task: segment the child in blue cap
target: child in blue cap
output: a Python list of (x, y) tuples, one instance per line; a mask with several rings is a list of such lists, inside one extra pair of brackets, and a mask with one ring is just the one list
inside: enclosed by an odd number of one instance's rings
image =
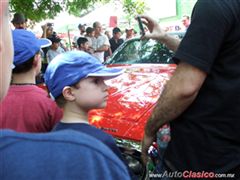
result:
[(57, 131), (65, 129), (73, 129), (85, 133), (98, 139), (108, 146), (119, 158), (125, 162), (118, 147), (117, 146), (112, 136), (95, 127), (90, 125), (88, 121), (88, 112), (93, 109), (105, 108), (108, 96), (108, 87), (103, 80), (116, 77), (124, 72), (122, 69), (112, 68), (107, 68), (98, 60), (93, 56), (82, 51), (73, 51), (71, 52), (64, 53), (54, 58), (48, 66), (45, 75), (45, 81), (51, 96), (55, 99), (57, 104), (63, 109), (64, 113), (63, 117), (53, 130)]
[(7, 96), (4, 100), (0, 105), (1, 112), (0, 115), (0, 128), (7, 128), (15, 130), (21, 132), (47, 132), (51, 131), (55, 124), (61, 119), (62, 115), (62, 111), (43, 89), (39, 88), (36, 84), (36, 76), (40, 73), (41, 65), (41, 61), (40, 48), (50, 46), (51, 42), (47, 39), (37, 39), (35, 35), (31, 32), (23, 29), (15, 29), (12, 33), (13, 38), (14, 52), (14, 62), (13, 60), (14, 67), (12, 71), (12, 80), (10, 88)]
[(108, 96), (108, 87), (103, 80), (113, 78), (123, 73), (122, 69), (107, 68), (103, 65), (94, 57), (82, 51), (71, 51), (73, 52), (68, 52), (55, 57), (48, 67), (45, 73), (45, 82), (47, 86), (51, 96), (55, 99), (57, 104), (63, 109), (64, 113), (63, 117), (59, 123), (55, 126), (54, 130), (56, 131), (64, 129), (72, 129), (80, 131), (91, 135), (98, 139), (110, 147), (120, 158), (122, 157), (120, 151), (116, 145), (114, 140), (112, 136), (95, 127), (90, 125), (88, 121), (88, 112), (92, 109), (105, 108)]

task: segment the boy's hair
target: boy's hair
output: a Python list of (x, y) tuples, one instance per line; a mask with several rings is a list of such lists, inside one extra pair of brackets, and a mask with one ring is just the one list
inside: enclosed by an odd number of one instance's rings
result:
[(87, 27), (86, 32), (88, 34), (92, 33), (94, 30), (92, 27)]
[[(62, 93), (60, 96), (59, 94), (58, 98), (57, 96), (55, 100), (57, 105), (59, 106), (57, 107), (63, 108), (64, 108), (64, 107), (67, 102), (67, 101), (64, 97)], [(79, 89), (78, 83), (80, 82), (78, 82), (72, 85), (69, 86), (76, 88), (77, 89)]]
[(13, 70), (12, 69), (12, 73), (13, 73), (15, 74), (28, 72), (32, 68), (35, 55), (34, 56), (30, 58), (30, 59), (19, 65), (15, 66)]
[(115, 27), (112, 31), (113, 34), (115, 34), (119, 32), (121, 32), (121, 30), (117, 27)]
[(55, 43), (59, 43), (61, 40), (62, 39), (55, 34), (52, 35), (47, 38), (53, 43), (51, 44)]
[(84, 37), (79, 37), (77, 41), (78, 48), (79, 47), (81, 47), (81, 44), (86, 44), (84, 43), (88, 42), (88, 39)]
[(64, 108), (64, 107), (66, 103), (67, 102), (62, 94), (55, 99), (56, 103), (58, 106), (58, 107), (63, 108)]

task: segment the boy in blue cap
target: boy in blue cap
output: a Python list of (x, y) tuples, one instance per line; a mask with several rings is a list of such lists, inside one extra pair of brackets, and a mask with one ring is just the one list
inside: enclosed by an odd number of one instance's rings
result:
[[(123, 73), (123, 69), (115, 68), (107, 68), (98, 60), (94, 56), (82, 51), (72, 51), (60, 55), (54, 58), (52, 62), (49, 64), (45, 74), (45, 81), (51, 96), (55, 99), (57, 104), (63, 109), (63, 117), (53, 130), (57, 131), (65, 129), (72, 129), (89, 135), (96, 138), (101, 141), (111, 149), (126, 165), (128, 167), (125, 160), (122, 156), (121, 152), (117, 146), (112, 136), (95, 127), (90, 125), (88, 121), (88, 112), (93, 109), (100, 109), (106, 106), (108, 95), (108, 87), (103, 80), (113, 78)], [(135, 178), (130, 169), (129, 172), (133, 178)]]
[(98, 139), (104, 143), (108, 146), (122, 159), (121, 153), (116, 144), (112, 136), (93, 126), (89, 125), (88, 120), (88, 112), (92, 109), (105, 108), (108, 95), (108, 87), (103, 80), (115, 77), (123, 73), (122, 69), (107, 68), (100, 62), (94, 57), (82, 51), (72, 51), (60, 55), (53, 59), (53, 60), (49, 65), (45, 73), (45, 82), (51, 95), (55, 99), (57, 104), (63, 109), (64, 113), (63, 117), (54, 129), (56, 131), (64, 129), (72, 129), (80, 131), (90, 135)]
[(56, 103), (49, 98), (47, 93), (40, 88), (36, 86), (36, 76), (40, 73), (41, 65), (41, 61), (40, 48), (45, 47), (51, 45), (51, 42), (47, 39), (37, 39), (33, 33), (29, 31), (21, 29), (17, 29), (12, 32), (13, 37), (14, 51), (14, 66), (11, 85), (7, 96), (4, 100), (0, 105), (1, 112), (0, 115), (0, 128), (7, 128), (15, 130), (21, 132), (46, 132), (51, 131), (55, 124), (61, 119), (62, 115), (62, 110), (57, 107)]
[[(49, 179), (53, 180), (66, 179), (84, 179), (93, 180), (100, 179), (109, 180), (114, 179), (118, 180), (123, 179), (127, 180), (130, 179), (126, 168), (116, 155), (106, 146), (102, 143), (94, 138), (82, 133), (69, 130), (49, 133), (40, 133), (36, 134), (32, 133), (19, 133), (7, 130), (0, 130), (0, 152), (1, 156), (0, 167), (0, 175), (1, 179), (16, 179), (20, 180), (31, 179)], [(13, 58), (12, 40), (10, 28), (8, 20), (9, 15), (7, 12), (8, 4), (8, 0), (0, 0), (0, 28), (0, 34), (4, 34), (4, 36), (0, 36), (0, 88), (0, 101), (4, 98), (9, 87), (11, 71), (11, 65)]]

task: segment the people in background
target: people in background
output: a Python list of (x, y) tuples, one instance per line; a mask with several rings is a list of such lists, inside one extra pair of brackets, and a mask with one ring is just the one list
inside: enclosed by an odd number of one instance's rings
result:
[(55, 24), (51, 23), (47, 23), (41, 26), (43, 32), (42, 33), (41, 39), (42, 38), (46, 38), (50, 37), (53, 33), (54, 32), (53, 29), (53, 25)]
[(185, 30), (187, 30), (190, 24), (190, 17), (186, 15), (185, 14), (182, 18), (182, 23), (185, 28)]
[(109, 40), (112, 53), (125, 41), (121, 38), (121, 30), (117, 27), (115, 27), (112, 31), (113, 37)]
[(125, 31), (126, 34), (125, 41), (130, 39), (134, 37), (134, 31), (133, 27), (127, 27)]
[(90, 53), (89, 48), (89, 46), (88, 39), (84, 37), (79, 37), (77, 41), (78, 48), (81, 52), (82, 51)]
[(91, 27), (87, 27), (86, 29), (86, 33), (85, 37), (87, 38), (89, 46), (89, 52), (92, 54), (94, 51), (92, 45), (93, 38), (95, 34), (94, 29)]
[(16, 30), (17, 29), (26, 29), (27, 27), (27, 18), (25, 18), (25, 16), (21, 13), (17, 13), (19, 12), (15, 13), (13, 18), (11, 22), (12, 22), (12, 23)]
[(79, 37), (84, 37), (85, 35), (86, 30), (85, 27), (87, 25), (83, 24), (79, 23), (81, 24), (78, 25), (79, 35), (74, 36), (73, 40), (72, 44), (73, 42), (73, 48), (77, 49), (78, 48), (77, 45), (77, 41)]
[[(109, 46), (108, 50), (104, 52), (104, 61), (106, 61), (112, 54), (112, 52), (110, 46)], [(110, 31), (108, 30), (106, 30), (104, 34), (107, 36), (108, 40), (110, 40), (112, 36), (111, 35)]]
[(100, 22), (97, 21), (93, 23), (94, 32), (95, 34), (92, 40), (92, 46), (94, 51), (93, 55), (98, 59), (99, 59), (100, 62), (104, 62), (104, 52), (109, 50), (110, 45), (109, 41), (106, 35), (102, 34), (102, 26)]
[(50, 63), (53, 58), (60, 54), (65, 52), (63, 48), (60, 46), (60, 42), (61, 40), (57, 35), (53, 35), (47, 38), (52, 42), (52, 46), (51, 44), (49, 51), (48, 49), (46, 56), (47, 58), (47, 62)]

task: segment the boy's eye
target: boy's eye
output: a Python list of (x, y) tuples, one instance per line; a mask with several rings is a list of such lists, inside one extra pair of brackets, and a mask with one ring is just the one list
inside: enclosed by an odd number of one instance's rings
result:
[(100, 79), (94, 79), (94, 83), (97, 84), (100, 82)]

